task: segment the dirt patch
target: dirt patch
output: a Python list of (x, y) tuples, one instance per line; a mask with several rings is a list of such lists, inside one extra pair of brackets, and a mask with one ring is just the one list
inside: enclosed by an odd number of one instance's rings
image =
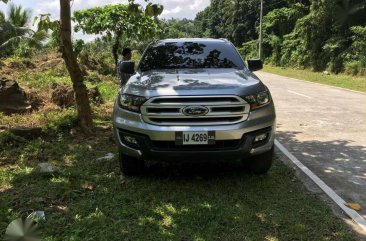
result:
[(52, 59), (42, 63), (40, 63), (39, 68), (38, 66), (39, 71), (43, 71), (53, 68), (63, 65), (63, 63), (64, 63), (62, 58), (55, 58), (57, 59)]
[(53, 89), (51, 95), (51, 102), (62, 108), (65, 108), (73, 106), (75, 102), (74, 97), (74, 92), (70, 86), (64, 85), (56, 85), (52, 87)]
[(12, 61), (7, 63), (7, 67), (11, 69), (17, 70), (21, 70), (32, 69), (36, 68), (36, 65), (32, 62), (28, 60), (24, 60), (20, 61)]
[(47, 100), (48, 99), (44, 96), (40, 96), (37, 92), (38, 91), (32, 90), (30, 90), (26, 92), (26, 94), (28, 101), (30, 104), (32, 108), (32, 110), (38, 110), (43, 106)]
[[(62, 108), (66, 108), (75, 105), (74, 91), (73, 90), (71, 86), (65, 85), (54, 85), (52, 88), (51, 99), (52, 103)], [(104, 102), (100, 92), (98, 88), (97, 87), (93, 87), (88, 89), (88, 95), (90, 100), (96, 104), (103, 104)]]

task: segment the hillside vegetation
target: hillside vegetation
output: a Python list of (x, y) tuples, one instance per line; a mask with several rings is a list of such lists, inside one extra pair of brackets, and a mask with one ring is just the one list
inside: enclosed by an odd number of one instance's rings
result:
[[(263, 40), (264, 57), (267, 63), (277, 66), (308, 68), (315, 71), (322, 71), (327, 70), (334, 73), (344, 72), (353, 75), (366, 75), (366, 2), (362, 0), (303, 0), (299, 1), (289, 0), (276, 0), (274, 1), (264, 1)], [(165, 23), (165, 34), (171, 37), (178, 36), (226, 38), (230, 40), (239, 48), (244, 58), (258, 58), (258, 43), (260, 0), (233, 1), (229, 0), (212, 0), (210, 6), (198, 14), (194, 20), (170, 20)]]

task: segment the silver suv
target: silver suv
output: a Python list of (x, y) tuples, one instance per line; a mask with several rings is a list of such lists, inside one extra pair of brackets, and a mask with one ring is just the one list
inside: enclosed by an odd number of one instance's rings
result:
[(120, 90), (115, 104), (113, 116), (113, 123), (115, 135), (118, 141), (121, 170), (125, 175), (137, 175), (143, 170), (145, 160), (152, 160), (172, 162), (183, 161), (216, 160), (214, 159), (229, 160), (241, 159), (246, 167), (254, 173), (259, 174), (267, 173), (272, 164), (275, 127), (275, 109), (269, 90), (251, 71), (262, 69), (262, 62), (258, 60), (248, 60), (247, 67), (233, 44), (226, 40), (218, 39), (167, 39), (153, 42), (147, 47), (135, 72), (133, 63), (124, 65), (121, 69), (127, 73), (134, 73), (124, 88)]

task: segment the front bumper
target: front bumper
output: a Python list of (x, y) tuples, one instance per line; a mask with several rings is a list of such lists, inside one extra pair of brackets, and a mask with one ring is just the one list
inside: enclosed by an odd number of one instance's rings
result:
[[(191, 160), (237, 159), (255, 155), (268, 151), (273, 147), (275, 132), (275, 114), (273, 105), (269, 105), (258, 110), (251, 112), (247, 120), (238, 124), (214, 126), (162, 126), (152, 125), (144, 122), (139, 114), (133, 113), (122, 109), (117, 106), (114, 111), (113, 118), (114, 131), (120, 150), (125, 154), (130, 156), (152, 160), (172, 161)], [(212, 146), (175, 146), (175, 133), (178, 131), (215, 131), (216, 144)], [(254, 143), (254, 139), (257, 135), (268, 132), (268, 136), (265, 140), (258, 143)], [(135, 144), (126, 142), (123, 137), (126, 135), (133, 137), (138, 142)]]

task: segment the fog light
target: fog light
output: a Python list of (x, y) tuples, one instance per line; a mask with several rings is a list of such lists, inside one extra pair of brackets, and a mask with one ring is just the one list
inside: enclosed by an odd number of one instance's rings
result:
[(124, 136), (124, 140), (127, 142), (138, 146), (138, 142), (137, 142), (136, 138), (129, 136)]
[(261, 134), (255, 137), (254, 142), (254, 143), (262, 141), (266, 139), (268, 135), (268, 133), (264, 133), (266, 134)]

